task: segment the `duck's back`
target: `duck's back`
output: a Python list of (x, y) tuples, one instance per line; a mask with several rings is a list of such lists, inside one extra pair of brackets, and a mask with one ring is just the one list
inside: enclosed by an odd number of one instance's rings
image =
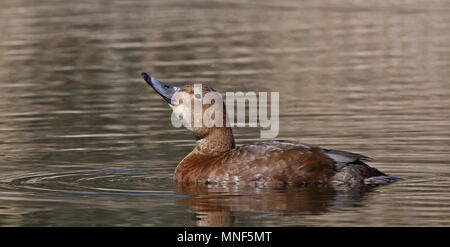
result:
[(267, 141), (248, 145), (244, 145), (230, 151), (230, 153), (224, 155), (221, 161), (222, 167), (219, 168), (217, 173), (225, 174), (225, 179), (228, 173), (235, 175), (229, 180), (239, 182), (254, 182), (258, 184), (275, 183), (308, 183), (312, 182), (321, 183), (326, 183), (335, 173), (332, 160), (328, 157), (321, 154), (320, 149), (307, 145), (299, 143), (283, 141)]
[(251, 183), (262, 184), (285, 183), (299, 184), (308, 183), (347, 183), (364, 182), (364, 179), (376, 176), (385, 176), (381, 172), (364, 164), (361, 160), (369, 160), (370, 158), (358, 154), (335, 150), (324, 149), (315, 146), (289, 141), (266, 141), (253, 144), (240, 146), (225, 153), (217, 157), (205, 160), (190, 167), (189, 165), (185, 166), (185, 171), (177, 171), (189, 176), (196, 176), (191, 179), (201, 183)]

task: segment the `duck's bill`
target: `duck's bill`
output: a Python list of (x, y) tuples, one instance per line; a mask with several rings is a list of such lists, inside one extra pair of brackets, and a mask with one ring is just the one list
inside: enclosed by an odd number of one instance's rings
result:
[(170, 104), (173, 97), (180, 88), (175, 86), (170, 85), (157, 80), (145, 72), (140, 73), (144, 79), (159, 95), (163, 97), (164, 100)]

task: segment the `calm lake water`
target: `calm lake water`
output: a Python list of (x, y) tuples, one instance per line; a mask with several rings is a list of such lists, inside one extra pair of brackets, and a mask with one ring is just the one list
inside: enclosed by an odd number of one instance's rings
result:
[[(186, 1), (109, 0), (55, 1), (1, 0), (0, 9), (0, 226), (184, 226), (209, 225), (260, 226), (450, 226), (450, 1), (316, 1), (212, 1), (208, 0)], [(275, 91), (280, 93), (280, 131), (277, 139), (286, 139), (365, 154), (375, 159), (370, 165), (405, 180), (386, 186), (340, 190), (318, 186), (277, 188), (242, 188), (222, 187), (177, 189), (171, 181), (176, 164), (194, 148), (194, 140), (186, 130), (171, 127), (169, 106), (139, 77), (144, 70), (159, 79), (175, 84), (202, 82), (220, 91)], [(259, 141), (259, 128), (234, 128), (238, 145)]]

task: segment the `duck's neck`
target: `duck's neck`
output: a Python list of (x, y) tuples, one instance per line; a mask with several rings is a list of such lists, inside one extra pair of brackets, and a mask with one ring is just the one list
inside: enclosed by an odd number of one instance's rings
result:
[(201, 173), (191, 177), (186, 174), (194, 172), (199, 168), (203, 166), (198, 166), (199, 163), (203, 163), (209, 159), (217, 157), (226, 152), (234, 148), (235, 148), (235, 144), (234, 139), (231, 128), (219, 127), (214, 127), (214, 129), (209, 131), (208, 130), (209, 134), (205, 137), (197, 141), (197, 145), (192, 152), (185, 157), (179, 164), (176, 169), (174, 175), (174, 181), (177, 182), (196, 181), (198, 180), (197, 176), (203, 175)]
[(193, 152), (213, 157), (217, 156), (234, 148), (235, 148), (235, 143), (232, 131), (232, 129), (228, 127), (213, 127), (209, 132), (207, 136), (197, 141), (197, 145)]

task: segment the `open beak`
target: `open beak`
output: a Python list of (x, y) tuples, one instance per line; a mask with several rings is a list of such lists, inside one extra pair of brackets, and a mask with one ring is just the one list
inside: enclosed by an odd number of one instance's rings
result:
[(180, 90), (180, 87), (172, 86), (157, 80), (145, 72), (142, 72), (141, 74), (143, 78), (159, 95), (163, 97), (164, 100), (170, 104), (171, 104), (172, 97)]

